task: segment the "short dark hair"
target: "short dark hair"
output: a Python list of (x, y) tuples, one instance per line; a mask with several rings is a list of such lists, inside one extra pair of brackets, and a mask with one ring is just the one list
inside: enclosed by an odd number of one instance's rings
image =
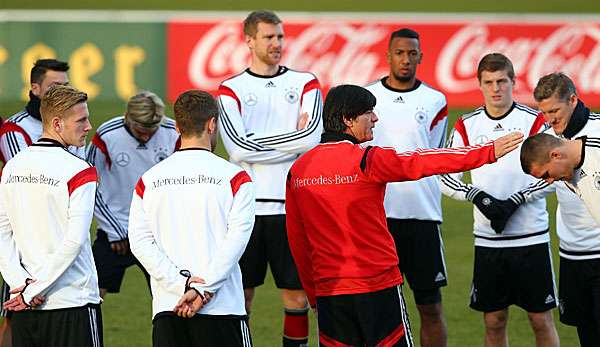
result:
[(243, 28), (244, 34), (251, 37), (255, 37), (257, 31), (258, 23), (279, 24), (283, 22), (281, 20), (274, 12), (266, 10), (258, 10), (250, 13), (246, 18), (243, 23)]
[(489, 53), (482, 58), (478, 64), (477, 75), (478, 80), (481, 81), (481, 76), (483, 71), (493, 72), (505, 70), (508, 76), (511, 80), (514, 80), (515, 76), (514, 68), (512, 63), (509, 58), (504, 55), (500, 53)]
[(534, 90), (534, 98), (538, 103), (555, 95), (556, 95), (559, 100), (566, 101), (573, 95), (577, 95), (576, 87), (573, 82), (568, 76), (561, 72), (556, 72), (540, 77)]
[(213, 118), (217, 118), (219, 114), (217, 103), (214, 97), (207, 92), (199, 90), (189, 90), (179, 95), (174, 105), (174, 112), (176, 123), (182, 137), (188, 137), (199, 136), (203, 134), (206, 122)]
[(345, 119), (350, 120), (354, 119), (358, 116), (372, 110), (376, 104), (376, 98), (371, 92), (364, 88), (354, 85), (340, 85), (330, 89), (326, 97), (323, 109), (323, 113), (324, 131), (340, 133), (345, 131), (347, 127), (343, 121)]
[(415, 39), (419, 40), (419, 34), (415, 31), (409, 28), (402, 28), (391, 33), (390, 38), (388, 43), (388, 47), (391, 46), (392, 41), (397, 38), (406, 38)]
[(542, 165), (548, 163), (550, 160), (550, 151), (561, 146), (562, 142), (560, 138), (545, 133), (541, 133), (530, 137), (525, 140), (522, 145), (520, 155), (520, 159), (523, 172), (530, 175), (532, 164)]
[(60, 61), (55, 59), (38, 59), (35, 63), (31, 71), (30, 76), (30, 83), (36, 83), (41, 84), (44, 79), (45, 75), (48, 70), (63, 72), (67, 72), (69, 70), (69, 66), (67, 62)]

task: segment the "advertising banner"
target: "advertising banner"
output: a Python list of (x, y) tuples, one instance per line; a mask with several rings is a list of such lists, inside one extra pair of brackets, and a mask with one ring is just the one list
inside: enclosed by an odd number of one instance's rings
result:
[(54, 58), (68, 62), (70, 66), (69, 79), (74, 86), (88, 93), (90, 99), (106, 100), (127, 99), (141, 89), (149, 89), (164, 96), (166, 82), (165, 75), (165, 36), (164, 23), (56, 22), (0, 22), (0, 100), (25, 100), (29, 88), (29, 74), (34, 62), (41, 58)]
[[(516, 72), (515, 99), (533, 105), (532, 92), (539, 78), (550, 72), (563, 71), (573, 79), (583, 100), (591, 106), (600, 108), (600, 22), (579, 21), (565, 22), (547, 20), (528, 22), (513, 20), (455, 20), (439, 21), (422, 17), (417, 21), (378, 21), (368, 17), (363, 20), (343, 20), (341, 13), (329, 19), (325, 16), (303, 20), (284, 20), (285, 41), (282, 64), (294, 69), (310, 71), (316, 74), (325, 89), (341, 83), (366, 84), (388, 74), (386, 51), (390, 33), (400, 28), (409, 27), (419, 32), (424, 56), (416, 77), (445, 93), (451, 107), (474, 107), (483, 104), (476, 73), (478, 61), (485, 53), (500, 52), (512, 59)], [(218, 19), (186, 21), (174, 19), (167, 24), (167, 90), (169, 99), (173, 100), (181, 92), (194, 87), (215, 92), (221, 81), (242, 71), (249, 65), (249, 53), (244, 38), (240, 20)]]

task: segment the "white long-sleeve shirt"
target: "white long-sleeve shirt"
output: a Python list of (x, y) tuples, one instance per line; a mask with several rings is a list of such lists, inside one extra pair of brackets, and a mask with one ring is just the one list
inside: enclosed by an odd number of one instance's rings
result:
[(70, 153), (56, 141), (42, 139), (20, 152), (7, 163), (3, 169), (0, 184), (0, 272), (12, 289), (24, 285), (27, 278), (36, 279), (24, 292), (24, 298), (28, 303), (38, 294), (46, 295), (46, 301), (37, 308), (44, 310), (77, 307), (100, 302), (96, 270), (91, 252), (89, 230), (92, 217), (97, 180), (96, 170), (85, 161)]
[(88, 147), (87, 154), (87, 160), (96, 167), (100, 178), (100, 182), (97, 192), (95, 209), (94, 214), (99, 228), (106, 233), (109, 241), (117, 241), (127, 238), (128, 219), (131, 202), (131, 193), (142, 174), (154, 165), (172, 154), (177, 146), (179, 135), (175, 129), (175, 122), (171, 119), (165, 118), (157, 130), (146, 143), (140, 143), (131, 133), (121, 115), (101, 124)]
[[(526, 187), (537, 180), (531, 176), (524, 174), (521, 168), (519, 154), (518, 149), (501, 158), (496, 163), (470, 171), (472, 184), (467, 184), (461, 181), (462, 173), (440, 176), (442, 193), (455, 199), (462, 200), (471, 200), (480, 189), (499, 199), (507, 199), (514, 193)], [(545, 123), (542, 115), (538, 115), (537, 111), (515, 102), (506, 114), (497, 118), (490, 117), (482, 106), (473, 112), (460, 118), (456, 123), (448, 147), (456, 147), (489, 142), (516, 130), (527, 136), (537, 133), (545, 129)], [(531, 245), (542, 243), (549, 241), (548, 227), (548, 216), (545, 199), (539, 199), (521, 205), (511, 217), (502, 233), (497, 235), (491, 227), (490, 222), (476, 207), (473, 208), (475, 245), (487, 247), (513, 247)]]
[[(412, 151), (418, 148), (438, 148), (444, 146), (447, 127), (447, 107), (446, 100), (443, 94), (418, 80), (413, 88), (406, 90), (397, 90), (388, 86), (383, 78), (364, 87), (372, 92), (377, 99), (376, 112), (379, 119), (373, 131), (374, 139), (369, 144), (386, 147), (393, 147), (399, 152)], [(384, 204), (387, 217), (399, 219), (415, 219), (442, 222), (441, 195), (437, 176), (431, 176), (414, 181), (393, 183), (387, 184)]]
[[(559, 239), (559, 253), (561, 257), (573, 260), (595, 259), (600, 258), (600, 227), (596, 222), (583, 202), (575, 192), (567, 186), (565, 182), (559, 181), (549, 185), (544, 180), (540, 180), (520, 192), (522, 197), (519, 202), (536, 200), (556, 191), (558, 203), (556, 214), (556, 229)], [(597, 136), (600, 132), (600, 115), (581, 109), (572, 115), (568, 128), (560, 137), (569, 138), (575, 138), (583, 136)], [(551, 127), (546, 133), (557, 136)]]
[[(319, 142), (322, 131), (322, 95), (319, 83), (314, 74), (292, 70), (281, 66), (279, 72), (273, 76), (262, 76), (252, 73), (249, 69), (223, 82), (219, 88), (218, 97), (221, 114), (219, 118), (219, 128), (222, 140), (231, 162), (244, 168), (252, 178), (255, 184), (257, 201), (256, 210), (257, 215), (266, 215), (285, 214), (285, 180), (290, 167), (298, 156), (312, 148)], [(297, 130), (298, 119), (304, 113), (308, 113), (308, 122), (303, 129)]]
[(244, 251), (254, 225), (255, 199), (253, 183), (245, 171), (208, 151), (200, 149), (184, 149), (176, 152), (146, 172), (136, 185), (131, 205), (129, 221), (129, 238), (132, 252), (150, 274), (153, 297), (153, 315), (171, 311), (183, 294), (186, 280), (179, 271), (188, 270), (194, 276), (201, 277), (206, 281), (206, 285), (193, 285), (201, 291), (215, 292), (214, 298), (197, 313), (211, 315), (245, 315), (244, 295), (238, 262)]

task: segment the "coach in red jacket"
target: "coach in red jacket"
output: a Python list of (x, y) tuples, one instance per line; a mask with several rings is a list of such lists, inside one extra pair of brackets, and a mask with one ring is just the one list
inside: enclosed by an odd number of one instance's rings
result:
[(331, 88), (326, 99), (323, 112), (324, 130), (320, 144), (300, 157), (291, 168), (287, 180), (286, 199), (287, 229), (290, 247), (311, 306), (318, 309), (319, 340), (321, 346), (413, 346), (401, 290), (402, 278), (397, 265), (398, 260), (393, 240), (387, 228), (383, 201), (387, 182), (415, 180), (426, 176), (470, 170), (494, 161), (516, 148), (522, 140), (522, 133), (513, 133), (487, 144), (453, 149), (430, 149), (399, 153), (393, 149), (373, 146), (363, 147), (358, 144), (371, 140), (377, 117), (373, 110), (376, 100), (372, 93), (361, 87), (350, 85), (343, 85)]

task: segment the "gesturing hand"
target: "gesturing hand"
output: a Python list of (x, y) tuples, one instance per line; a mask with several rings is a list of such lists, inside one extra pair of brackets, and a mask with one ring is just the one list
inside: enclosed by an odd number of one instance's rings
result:
[(499, 138), (494, 141), (494, 150), (496, 159), (498, 159), (517, 148), (523, 140), (524, 135), (519, 132), (513, 132)]

